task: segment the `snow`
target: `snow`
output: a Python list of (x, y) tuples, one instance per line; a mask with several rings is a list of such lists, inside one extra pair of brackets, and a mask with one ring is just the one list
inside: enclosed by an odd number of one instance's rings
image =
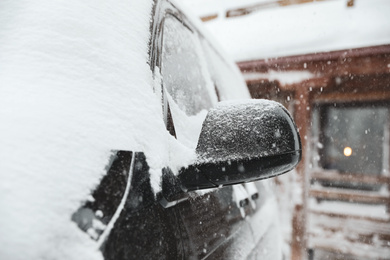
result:
[(247, 80), (251, 80), (266, 79), (270, 81), (274, 81), (275, 80), (279, 81), (280, 84), (285, 85), (299, 83), (305, 80), (311, 79), (316, 77), (316, 75), (308, 71), (277, 71), (271, 70), (267, 73), (261, 73), (251, 72), (245, 73), (243, 74), (246, 81)]
[[(348, 7), (345, 0), (338, 1), (324, 1), (260, 10), (249, 15), (227, 19), (223, 16), (205, 23), (210, 32), (219, 40), (221, 44), (236, 61), (240, 61), (321, 52), (380, 45), (390, 43), (390, 21), (388, 17), (390, 10), (390, 0), (365, 0), (355, 1), (354, 7)], [(219, 3), (223, 6), (223, 1), (214, 1)], [(192, 1), (195, 7), (196, 2)], [(247, 6), (243, 2), (242, 6)]]
[(79, 1), (72, 0), (62, 1), (43, 0), (34, 2), (5, 0), (0, 2), (0, 77), (1, 81), (0, 110), (0, 201), (1, 259), (102, 259), (101, 253), (97, 250), (95, 242), (77, 228), (69, 218), (86, 198), (105, 172), (111, 151), (120, 149), (146, 152), (149, 166), (153, 169), (160, 168), (168, 156), (165, 152), (166, 140), (160, 102), (152, 90), (153, 81), (148, 62), (149, 25), (151, 10), (151, 1), (122, 1), (108, 2), (99, 0)]
[(207, 110), (202, 110), (195, 115), (191, 116), (186, 115), (185, 112), (180, 109), (169, 94), (167, 94), (169, 102), (175, 128), (177, 139), (190, 149), (190, 150), (194, 152), (197, 145), (203, 122), (207, 114)]
[(226, 11), (231, 9), (238, 8), (255, 5), (261, 3), (269, 3), (271, 0), (239, 0), (241, 1), (233, 0), (213, 0), (215, 1), (209, 0), (182, 0), (186, 5), (190, 7), (193, 13), (198, 16), (205, 16), (209, 15), (218, 14), (221, 16), (225, 16)]

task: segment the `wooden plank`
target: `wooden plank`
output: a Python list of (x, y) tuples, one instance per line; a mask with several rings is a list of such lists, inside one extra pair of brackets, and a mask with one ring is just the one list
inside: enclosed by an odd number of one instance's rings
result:
[(390, 220), (389, 215), (387, 219), (376, 218), (367, 216), (354, 215), (348, 214), (334, 213), (325, 211), (315, 210), (310, 210), (309, 213), (318, 216), (325, 216), (331, 218), (345, 219), (350, 220), (348, 219), (362, 220), (379, 224), (380, 225), (384, 225), (382, 226), (386, 229), (382, 229), (384, 230), (388, 229), (386, 234), (390, 235)]
[(370, 184), (390, 184), (390, 177), (381, 175), (379, 176), (363, 174), (342, 174), (337, 171), (322, 170), (318, 169), (311, 173), (310, 177), (312, 181), (333, 181), (349, 183)]
[(364, 257), (371, 259), (383, 259), (384, 256), (390, 256), (390, 221), (382, 220), (377, 219), (373, 220), (365, 218), (352, 217), (348, 215), (336, 214), (330, 214), (322, 212), (315, 212), (311, 211), (309, 214), (309, 221), (308, 236), (309, 234), (308, 248), (315, 249), (322, 249), (330, 251)]
[(216, 19), (218, 16), (218, 14), (214, 14), (212, 15), (204, 16), (200, 18), (203, 22), (205, 22)]
[[(226, 17), (234, 17), (246, 15), (256, 11), (262, 10), (275, 7), (279, 7), (308, 3), (316, 1), (314, 0), (270, 0), (267, 2), (263, 2), (249, 6), (238, 8), (231, 9), (226, 12)], [(330, 1), (328, 0), (319, 0), (322, 1)]]
[(226, 16), (227, 18), (241, 16), (246, 15), (259, 10), (274, 7), (278, 7), (280, 1), (270, 1), (268, 2), (256, 4), (249, 6), (238, 8), (231, 9), (226, 12)]
[[(371, 102), (386, 101), (390, 100), (390, 91), (362, 91), (357, 93), (345, 92), (341, 92), (321, 93), (315, 97), (315, 101), (318, 103), (323, 103), (336, 102), (341, 103), (341, 102), (345, 103), (360, 102)], [(382, 86), (386, 87), (388, 86), (382, 83), (384, 82), (378, 82), (383, 85)]]
[(358, 191), (350, 191), (331, 189), (311, 189), (309, 192), (309, 196), (319, 199), (345, 201), (362, 203), (383, 204), (390, 204), (390, 198), (387, 196), (379, 195), (375, 193), (370, 192)]
[[(340, 238), (334, 237), (324, 240), (317, 241), (314, 237), (314, 243), (313, 241), (314, 247), (311, 249), (319, 249), (327, 251), (336, 253), (337, 256), (340, 257), (340, 254), (350, 255), (355, 256), (360, 258), (358, 259), (374, 259), (387, 260), (390, 258), (384, 258), (382, 257), (390, 255), (390, 250), (387, 248), (378, 248), (373, 246), (357, 244), (343, 241), (337, 244), (334, 244), (334, 241), (336, 241)], [(331, 259), (343, 259), (341, 258), (328, 258)], [(350, 257), (346, 259), (351, 259)], [(315, 252), (314, 255), (315, 257)]]
[(350, 64), (356, 58), (363, 60), (367, 57), (378, 58), (382, 65), (385, 64), (384, 69), (388, 71), (387, 63), (386, 63), (389, 58), (390, 48), (390, 44), (385, 45), (375, 46), (368, 47), (327, 52), (316, 53), (300, 55), (272, 58), (239, 62), (237, 64), (242, 72), (248, 72), (253, 71), (266, 72), (270, 68), (276, 68), (279, 70), (295, 70), (299, 68), (303, 68), (302, 64), (306, 63), (308, 67), (312, 62), (316, 67), (319, 64), (324, 62), (328, 65), (332, 65), (333, 63), (337, 63), (335, 68), (339, 68), (340, 62), (345, 63), (345, 61)]

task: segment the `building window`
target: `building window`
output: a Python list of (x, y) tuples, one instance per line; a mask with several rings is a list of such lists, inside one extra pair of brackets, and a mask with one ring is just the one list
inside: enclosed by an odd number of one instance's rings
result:
[[(331, 104), (321, 104), (316, 106), (313, 112), (313, 138), (317, 153), (316, 165), (325, 170), (332, 170), (337, 171), (341, 174), (361, 174), (375, 176), (388, 172), (389, 120), (389, 110), (387, 104), (373, 104), (363, 103), (350, 105), (333, 103)], [(363, 189), (376, 190), (380, 187), (376, 185), (365, 186), (361, 185), (355, 188)], [(347, 185), (341, 185), (346, 188), (354, 188)], [(332, 183), (333, 186), (341, 186), (336, 183)]]

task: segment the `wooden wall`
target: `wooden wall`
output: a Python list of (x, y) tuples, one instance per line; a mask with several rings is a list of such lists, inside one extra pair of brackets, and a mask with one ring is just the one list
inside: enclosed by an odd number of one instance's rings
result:
[[(291, 259), (300, 260), (312, 257), (312, 249), (323, 249), (340, 253), (382, 259), (384, 254), (390, 257), (390, 218), (377, 219), (368, 217), (337, 214), (310, 209), (309, 199), (362, 203), (362, 211), (364, 204), (382, 204), (387, 205), (389, 214), (390, 202), (389, 193), (377, 194), (368, 193), (363, 191), (327, 190), (314, 185), (317, 181), (326, 180), (365, 183), (381, 183), (389, 188), (390, 184), (390, 177), (388, 173), (375, 177), (355, 174), (351, 177), (347, 177), (335, 171), (331, 172), (319, 169), (312, 169), (310, 160), (311, 124), (312, 110), (315, 105), (321, 103), (386, 102), (390, 101), (390, 45), (385, 45), (364, 48), (261, 60), (242, 62), (238, 64), (247, 81), (248, 87), (253, 98), (263, 98), (277, 100), (286, 106), (293, 114), (301, 136), (303, 148), (303, 158), (297, 169), (297, 183), (302, 190), (300, 202), (295, 204), (292, 222), (293, 230), (291, 240)], [(303, 74), (307, 76), (293, 82), (283, 80), (288, 73)], [(379, 252), (377, 256), (364, 254), (365, 250), (359, 250), (359, 248)], [(356, 233), (353, 239), (350, 235), (351, 231)], [(337, 237), (341, 243), (333, 243)], [(376, 239), (375, 246), (371, 240)], [(358, 229), (364, 225), (364, 230)]]

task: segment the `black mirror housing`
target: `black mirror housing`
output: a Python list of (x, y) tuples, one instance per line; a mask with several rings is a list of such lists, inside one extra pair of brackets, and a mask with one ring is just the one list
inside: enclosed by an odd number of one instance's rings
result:
[(235, 101), (221, 102), (217, 107), (210, 110), (203, 124), (196, 151), (198, 158), (195, 164), (181, 170), (179, 174), (181, 185), (184, 190), (196, 190), (253, 181), (277, 176), (293, 169), (301, 159), (301, 141), (295, 123), (286, 109), (277, 102), (265, 100), (246, 100), (244, 101)]

